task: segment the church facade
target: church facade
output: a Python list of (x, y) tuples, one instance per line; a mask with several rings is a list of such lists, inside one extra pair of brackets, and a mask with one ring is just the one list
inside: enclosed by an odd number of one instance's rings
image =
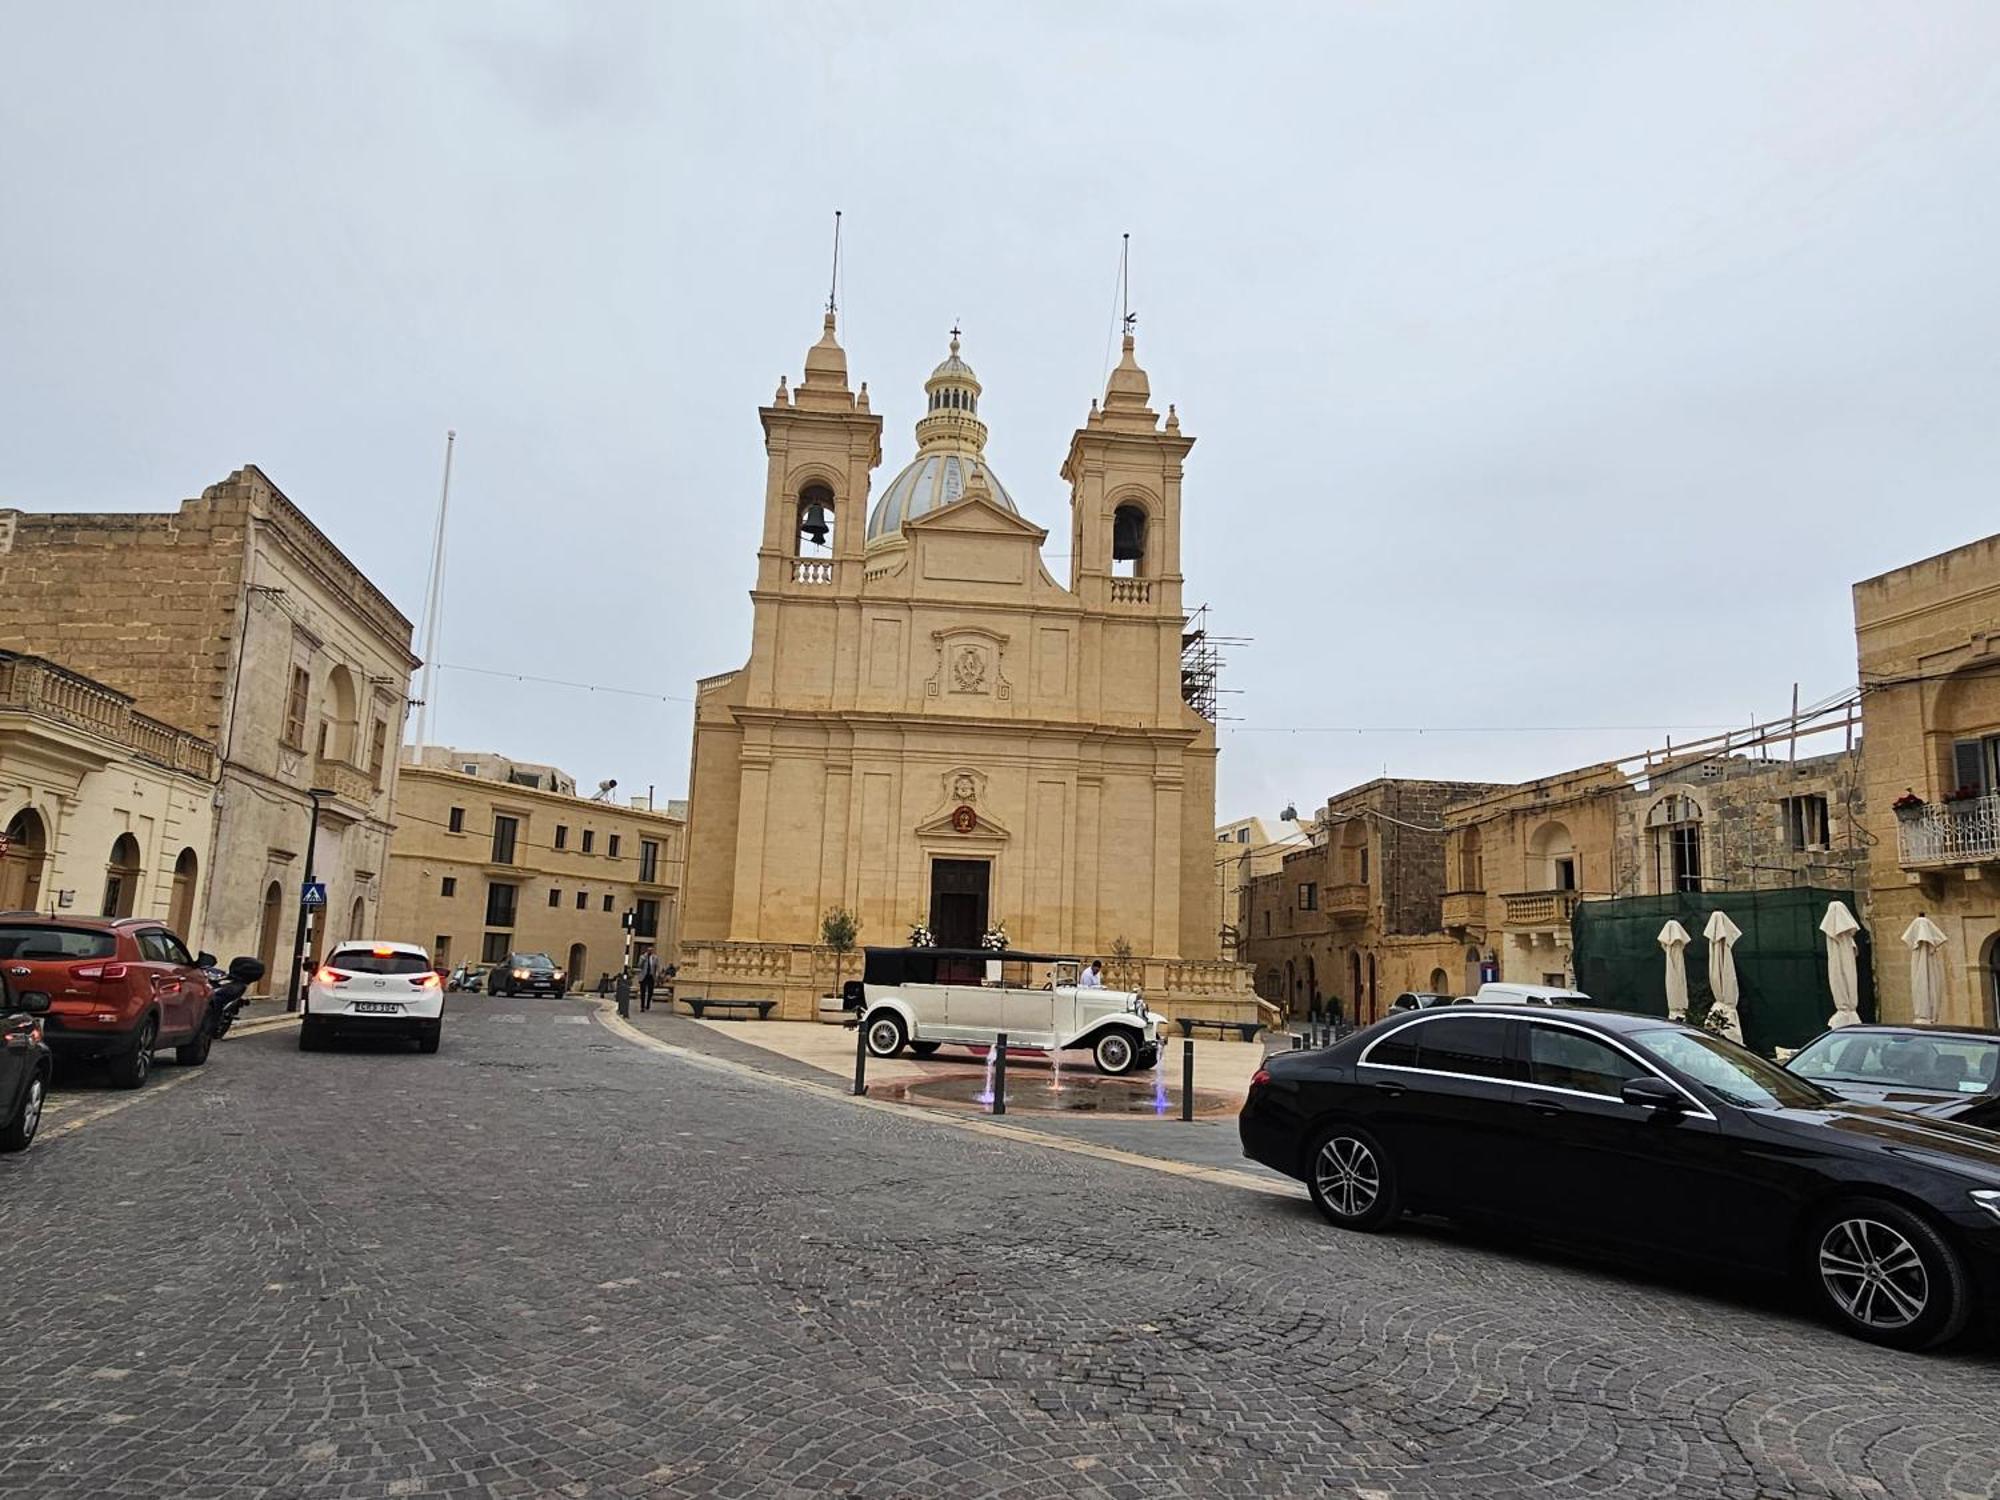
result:
[(837, 987), (836, 959), (820, 944), (823, 915), (843, 907), (859, 918), (861, 945), (901, 945), (925, 925), (940, 946), (973, 946), (998, 929), (1015, 949), (1102, 957), (1152, 996), (1174, 996), (1184, 1013), (1236, 1014), (1254, 1007), (1245, 970), (1217, 959), (1220, 922), (1213, 872), (1216, 734), (1183, 695), (1182, 476), (1193, 439), (1155, 411), (1129, 335), (1104, 396), (1073, 436), (1061, 472), (1071, 491), (1066, 585), (1043, 566), (1046, 531), (1025, 517), (985, 460), (980, 384), (953, 337), (949, 356), (929, 376), (915, 455), (877, 495), (870, 484), (884, 449), (865, 383), (853, 391), (831, 311), (799, 384), (760, 409), (768, 459), (749, 658), (743, 668), (700, 682), (694, 732), (679, 994), (780, 1000), (780, 1015), (804, 1019)]

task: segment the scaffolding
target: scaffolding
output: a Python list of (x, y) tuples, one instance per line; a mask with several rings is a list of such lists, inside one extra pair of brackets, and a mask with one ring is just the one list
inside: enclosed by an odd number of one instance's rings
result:
[(1218, 635), (1211, 629), (1209, 605), (1203, 604), (1185, 617), (1183, 622), (1180, 677), (1182, 697), (1189, 707), (1213, 724), (1227, 717), (1219, 711), (1219, 697), (1237, 691), (1220, 687), (1220, 680), (1227, 650), (1251, 644), (1251, 638)]

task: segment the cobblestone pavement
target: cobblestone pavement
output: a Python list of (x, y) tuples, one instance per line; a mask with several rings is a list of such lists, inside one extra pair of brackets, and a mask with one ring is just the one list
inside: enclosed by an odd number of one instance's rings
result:
[(2000, 1362), (1991, 1348), (1943, 1357), (1898, 1356), (1842, 1338), (1773, 1301), (1595, 1268), (1430, 1231), (1339, 1237), (1303, 1201), (1024, 1144), (651, 1050), (613, 1035), (579, 1001), (454, 1001), (440, 1055), (372, 1047), (300, 1055), (287, 1028), (228, 1039), (199, 1076), (0, 1161), (0, 1494), (45, 1497), (719, 1496), (756, 1497), (1341, 1496), (2000, 1496)]

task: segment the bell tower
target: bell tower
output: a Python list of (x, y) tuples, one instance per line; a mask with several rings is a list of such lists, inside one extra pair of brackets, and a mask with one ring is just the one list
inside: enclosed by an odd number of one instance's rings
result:
[(1071, 590), (1088, 608), (1171, 618), (1177, 629), (1183, 614), (1180, 544), (1181, 484), (1184, 460), (1195, 440), (1181, 434), (1178, 415), (1170, 405), (1164, 426), (1150, 404), (1149, 378), (1136, 361), (1134, 334), (1124, 334), (1121, 360), (1111, 374), (1101, 406), (1095, 401), (1084, 426), (1075, 432), (1061, 474), (1071, 487)]
[(846, 355), (836, 338), (836, 312), (828, 307), (820, 340), (806, 352), (803, 378), (794, 392), (781, 376), (773, 401), (760, 409), (767, 455), (766, 514), (759, 551), (757, 595), (798, 593), (839, 595), (858, 592), (870, 474), (881, 458), (881, 420), (870, 411), (866, 382), (855, 392), (849, 390)]

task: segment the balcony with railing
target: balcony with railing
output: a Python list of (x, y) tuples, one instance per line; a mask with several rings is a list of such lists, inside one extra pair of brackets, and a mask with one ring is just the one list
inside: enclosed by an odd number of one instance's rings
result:
[(1900, 866), (1914, 869), (1955, 867), (2000, 862), (2000, 792), (1916, 809), (1911, 813), (1898, 813), (1898, 856)]
[(1553, 890), (1549, 891), (1503, 894), (1502, 898), (1505, 908), (1505, 925), (1508, 929), (1531, 931), (1557, 929), (1568, 931), (1576, 909), (1583, 898), (1582, 893), (1574, 890)]
[(1332, 920), (1358, 920), (1367, 918), (1372, 902), (1371, 886), (1361, 882), (1348, 882), (1323, 887), (1320, 893), (1320, 901), (1323, 912)]
[(1453, 931), (1484, 927), (1486, 922), (1486, 897), (1483, 891), (1447, 892), (1442, 899), (1441, 921), (1445, 929)]
[(129, 750), (137, 758), (173, 770), (211, 779), (215, 777), (215, 750), (208, 741), (134, 711), (131, 698), (91, 679), (40, 658), (0, 652), (0, 709), (16, 710), (81, 731)]
[(314, 785), (332, 791), (338, 800), (362, 808), (370, 807), (378, 794), (373, 779), (364, 771), (345, 762), (317, 756), (314, 763)]

